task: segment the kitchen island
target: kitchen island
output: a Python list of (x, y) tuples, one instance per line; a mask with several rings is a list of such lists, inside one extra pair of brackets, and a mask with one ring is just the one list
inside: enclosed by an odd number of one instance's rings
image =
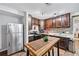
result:
[[(57, 44), (57, 46), (58, 50), (57, 48), (58, 53), (57, 51), (59, 57), (59, 42), (60, 38), (52, 37), (48, 37), (48, 41), (46, 42), (42, 39), (44, 38), (42, 38), (38, 40), (33, 41), (25, 44), (25, 46), (27, 49), (27, 51), (28, 55), (37, 56), (43, 56), (47, 54), (45, 53), (47, 53), (52, 49), (55, 44)], [(28, 54), (28, 52), (29, 52), (29, 53)], [(54, 53), (54, 52), (53, 51), (53, 53)]]

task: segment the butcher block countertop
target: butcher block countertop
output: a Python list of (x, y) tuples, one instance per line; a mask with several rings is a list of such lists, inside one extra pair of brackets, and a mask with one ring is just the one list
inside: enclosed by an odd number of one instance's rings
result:
[(25, 47), (35, 56), (41, 56), (45, 54), (51, 47), (54, 47), (52, 46), (60, 40), (61, 39), (54, 37), (48, 37), (48, 42), (44, 42), (43, 39), (44, 38), (39, 39), (35, 41), (30, 42), (25, 44)]

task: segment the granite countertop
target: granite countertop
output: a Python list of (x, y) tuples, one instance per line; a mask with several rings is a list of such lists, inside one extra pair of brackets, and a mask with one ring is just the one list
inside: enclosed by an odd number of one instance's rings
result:
[(41, 35), (39, 34), (35, 35), (33, 34), (29, 34), (28, 37), (37, 36)]
[(71, 39), (72, 41), (73, 37), (73, 34), (67, 33), (41, 33), (44, 34), (54, 36), (66, 37)]
[[(74, 37), (73, 34), (69, 33), (39, 33), (42, 34), (54, 36), (57, 36), (69, 38), (70, 38), (72, 41)], [(34, 36), (34, 35), (32, 34), (29, 34), (28, 37)], [(37, 36), (39, 35), (35, 35), (36, 36)]]

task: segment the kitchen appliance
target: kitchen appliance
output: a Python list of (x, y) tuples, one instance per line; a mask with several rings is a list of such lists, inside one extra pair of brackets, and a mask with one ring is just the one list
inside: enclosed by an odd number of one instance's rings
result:
[(12, 23), (8, 23), (7, 26), (7, 42), (8, 54), (9, 55), (13, 53), (17, 52), (23, 49), (23, 24), (18, 24)]

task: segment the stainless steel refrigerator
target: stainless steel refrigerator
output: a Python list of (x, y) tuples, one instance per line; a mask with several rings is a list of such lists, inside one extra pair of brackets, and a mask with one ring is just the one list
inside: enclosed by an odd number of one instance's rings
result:
[(23, 24), (20, 24), (11, 23), (7, 24), (7, 42), (8, 54), (9, 55), (13, 53), (17, 52), (23, 49)]

